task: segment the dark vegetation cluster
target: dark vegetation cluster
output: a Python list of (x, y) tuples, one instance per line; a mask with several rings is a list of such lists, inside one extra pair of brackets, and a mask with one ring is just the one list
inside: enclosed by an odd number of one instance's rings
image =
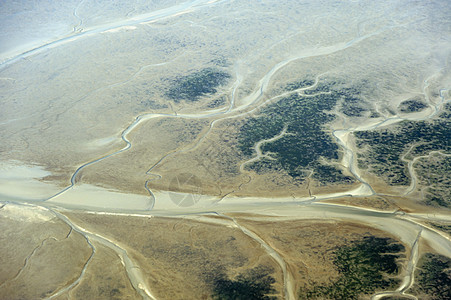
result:
[(400, 281), (394, 278), (398, 273), (399, 267), (398, 260), (402, 257), (405, 250), (403, 245), (389, 238), (380, 238), (372, 236), (367, 236), (361, 240), (355, 241), (350, 245), (337, 249), (334, 253), (334, 264), (339, 274), (338, 279), (329, 285), (323, 286), (315, 286), (301, 290), (299, 299), (359, 299), (361, 295), (373, 293), (377, 290), (381, 290), (393, 287)]
[(207, 107), (210, 108), (217, 108), (222, 106), (226, 104), (227, 98), (226, 96), (222, 96), (213, 100), (207, 104)]
[(401, 112), (408, 113), (417, 112), (421, 111), (427, 107), (427, 106), (424, 102), (419, 99), (418, 99), (414, 98), (416, 99), (411, 99), (404, 101), (399, 105), (399, 109)]
[(431, 225), (436, 228), (446, 233), (451, 236), (451, 224), (447, 225), (449, 224), (443, 224), (430, 222)]
[(440, 118), (445, 119), (446, 119), (450, 120), (451, 118), (451, 102), (446, 103), (443, 107), (443, 110), (440, 115)]
[(261, 158), (260, 160), (256, 161), (251, 164), (247, 164), (245, 168), (253, 171), (260, 175), (264, 174), (268, 172), (278, 172), (283, 170), (283, 169), (280, 164), (277, 160), (272, 160), (265, 158)]
[(217, 92), (217, 88), (226, 84), (231, 77), (228, 73), (214, 68), (206, 68), (185, 76), (178, 77), (173, 81), (171, 86), (166, 93), (167, 97), (177, 103), (182, 100), (189, 101), (198, 101), (202, 96), (214, 94)]
[(321, 92), (333, 91), (333, 93), (337, 100), (337, 104), (339, 104), (339, 108), (342, 113), (350, 117), (361, 117), (364, 113), (368, 111), (367, 105), (365, 105), (365, 102), (362, 97), (362, 89), (364, 89), (364, 86), (344, 87), (342, 83), (333, 81), (326, 81), (318, 84), (316, 88), (304, 91), (305, 95), (312, 95)]
[(335, 167), (331, 165), (326, 165), (318, 162), (314, 164), (313, 163), (314, 172), (312, 177), (322, 183), (334, 183), (339, 182), (346, 183), (350, 183), (355, 182), (353, 178), (348, 176), (344, 176), (340, 170)]
[(437, 254), (427, 253), (419, 261), (416, 281), (415, 292), (428, 295), (428, 299), (451, 299), (451, 259)]
[[(341, 81), (337, 80), (329, 80), (325, 79), (321, 81), (313, 88), (309, 89), (303, 91), (304, 94), (308, 95), (312, 95), (317, 94), (323, 92), (328, 93), (326, 92), (331, 92), (333, 89), (336, 93), (336, 95), (340, 95), (340, 92), (346, 89)], [(309, 81), (304, 81), (307, 82)], [(313, 80), (312, 83), (313, 85)]]
[(342, 113), (350, 117), (359, 117), (363, 116), (363, 113), (369, 111), (365, 106), (365, 102), (361, 99), (360, 95), (360, 91), (354, 88), (348, 88), (341, 91), (340, 90), (340, 94), (342, 98), (341, 109)]
[(370, 168), (370, 171), (384, 178), (386, 182), (392, 185), (408, 185), (410, 181), (407, 170), (407, 163), (401, 160), (402, 156), (414, 145), (408, 154), (412, 157), (425, 155), (432, 151), (440, 150), (446, 153), (451, 153), (451, 122), (449, 118), (444, 118), (445, 113), (440, 118), (432, 121), (405, 121), (392, 128), (387, 128), (368, 131), (362, 131), (354, 133), (357, 139), (356, 144), (359, 148), (367, 150), (359, 155), (359, 166), (362, 168)]
[(239, 275), (234, 279), (227, 278), (227, 276), (223, 274), (219, 274), (213, 282), (214, 291), (213, 295), (213, 299), (218, 300), (274, 300), (278, 298), (271, 295), (276, 293), (275, 289), (271, 286), (275, 283), (275, 279), (270, 275), (273, 271), (271, 269), (260, 266)]
[(314, 84), (316, 82), (312, 79), (303, 79), (287, 84), (286, 89), (286, 90), (291, 91), (310, 86)]
[(426, 204), (436, 206), (451, 207), (451, 157), (438, 154), (435, 154), (420, 160), (414, 165), (419, 181), (425, 188), (424, 192)]
[(372, 110), (369, 116), (369, 118), (377, 118), (381, 116), (377, 111)]
[[(341, 171), (332, 166), (327, 166), (319, 163), (319, 159), (338, 160), (338, 147), (331, 135), (325, 131), (324, 125), (334, 119), (334, 115), (328, 112), (334, 108), (338, 100), (342, 97), (340, 91), (329, 90), (334, 83), (329, 82), (318, 86), (315, 91), (331, 91), (327, 94), (320, 94), (310, 97), (294, 94), (282, 99), (263, 108), (259, 115), (248, 119), (240, 129), (239, 136), (239, 148), (245, 156), (251, 157), (254, 153), (254, 145), (259, 141), (273, 137), (279, 134), (286, 125), (288, 130), (285, 135), (276, 141), (262, 145), (261, 149), (264, 153), (270, 152), (275, 161), (263, 165), (272, 168), (280, 168), (284, 170), (293, 178), (302, 180), (312, 169), (314, 178), (322, 182), (350, 182), (354, 179), (342, 174)], [(260, 162), (257, 169), (264, 170)], [(248, 166), (253, 170), (254, 164)], [(302, 85), (307, 83), (300, 81)]]

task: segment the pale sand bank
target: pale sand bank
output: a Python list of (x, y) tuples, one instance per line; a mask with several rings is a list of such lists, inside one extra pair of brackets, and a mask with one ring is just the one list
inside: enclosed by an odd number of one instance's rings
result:
[(152, 209), (153, 202), (150, 196), (146, 196), (133, 194), (127, 194), (87, 184), (83, 184), (72, 187), (60, 195), (47, 201), (46, 203), (51, 203), (64, 206), (85, 208), (88, 209), (105, 209), (120, 210), (124, 209), (129, 210), (137, 210), (139, 211)]
[(45, 170), (40, 166), (27, 166), (14, 161), (0, 163), (0, 199), (5, 200), (28, 200), (35, 201), (47, 199), (61, 190), (61, 187), (60, 187), (41, 181), (44, 177), (51, 175), (51, 173)]

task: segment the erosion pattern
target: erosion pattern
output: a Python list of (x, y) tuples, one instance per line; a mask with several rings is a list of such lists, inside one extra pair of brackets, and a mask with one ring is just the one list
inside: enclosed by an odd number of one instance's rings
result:
[(123, 3), (84, 0), (63, 4), (24, 2), (4, 3), (0, 17), (4, 31), (0, 36), (0, 137), (0, 201), (1, 245), (0, 298), (10, 299), (446, 299), (450, 296), (451, 224), (450, 203), (451, 111), (451, 23), (449, 1), (318, 1), (139, 1)]

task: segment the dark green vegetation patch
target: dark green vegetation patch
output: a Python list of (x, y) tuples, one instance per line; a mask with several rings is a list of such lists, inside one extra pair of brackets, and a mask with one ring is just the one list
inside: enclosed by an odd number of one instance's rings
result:
[(416, 99), (410, 99), (403, 102), (399, 105), (399, 110), (402, 112), (407, 113), (418, 112), (423, 110), (428, 106), (420, 99), (414, 98)]
[(320, 92), (329, 92), (333, 89), (333, 94), (337, 102), (340, 111), (347, 116), (352, 117), (360, 117), (364, 115), (364, 113), (368, 111), (368, 105), (363, 99), (362, 94), (362, 90), (365, 90), (367, 85), (364, 81), (358, 85), (351, 87), (342, 87), (343, 83), (339, 82), (320, 82), (316, 88), (304, 91), (305, 95), (312, 95), (316, 94)]
[(330, 165), (326, 165), (319, 163), (315, 163), (314, 165), (313, 163), (314, 170), (313, 175), (312, 177), (322, 183), (334, 183), (339, 182), (346, 183), (350, 183), (354, 182), (354, 179), (348, 176), (344, 176), (341, 172), (340, 170), (335, 167)]
[(341, 111), (346, 115), (350, 117), (359, 117), (363, 116), (363, 113), (368, 111), (368, 109), (364, 106), (366, 106), (365, 102), (361, 99), (359, 91), (355, 89), (348, 89), (341, 92), (342, 97), (341, 106)]
[(302, 88), (309, 87), (307, 86), (312, 86), (315, 82), (314, 80), (310, 79), (303, 79), (301, 80), (300, 80), (287, 84), (286, 89), (290, 91), (296, 90)]
[[(246, 166), (260, 172), (271, 169), (283, 169), (293, 178), (302, 180), (309, 174), (313, 172), (313, 177), (324, 183), (335, 182), (350, 182), (354, 179), (344, 175), (332, 165), (328, 166), (319, 162), (320, 157), (327, 160), (337, 160), (339, 157), (338, 153), (339, 149), (331, 134), (325, 131), (324, 125), (332, 121), (336, 117), (328, 112), (334, 109), (337, 102), (349, 91), (345, 89), (333, 90), (334, 82), (320, 84), (315, 90), (316, 95), (308, 97), (303, 96), (296, 93), (269, 105), (262, 109), (256, 117), (247, 119), (244, 125), (240, 128), (239, 139), (239, 148), (246, 157), (255, 156), (254, 147), (258, 141), (272, 138), (280, 134), (284, 127), (288, 128), (286, 134), (276, 141), (266, 143), (261, 146), (262, 153), (269, 153), (276, 160), (253, 164)], [(302, 86), (304, 81), (300, 81)], [(319, 94), (321, 92), (330, 92)]]
[(214, 290), (213, 299), (220, 300), (267, 300), (278, 299), (270, 295), (276, 292), (272, 286), (275, 282), (275, 279), (271, 276), (272, 270), (262, 267), (256, 267), (243, 274), (238, 275), (235, 279), (230, 279), (222, 274), (214, 281)]
[(444, 153), (451, 153), (451, 123), (450, 119), (446, 117), (448, 113), (444, 111), (438, 119), (427, 121), (404, 121), (399, 124), (389, 128), (380, 129), (369, 131), (354, 132), (357, 139), (356, 144), (361, 150), (359, 157), (359, 167), (368, 169), (375, 174), (380, 176), (388, 183), (392, 185), (408, 185), (410, 182), (407, 169), (407, 162), (402, 160), (405, 154), (405, 160), (409, 161), (415, 157), (426, 155), (433, 151), (441, 151)]
[(351, 245), (339, 248), (334, 253), (335, 257), (334, 264), (339, 273), (338, 279), (327, 286), (315, 286), (301, 290), (299, 299), (359, 299), (360, 295), (373, 293), (377, 290), (382, 290), (392, 288), (398, 284), (399, 280), (394, 278), (398, 274), (399, 266), (398, 261), (405, 249), (403, 245), (389, 238), (380, 238), (372, 236), (367, 236), (361, 240), (353, 242)]
[(222, 96), (213, 100), (207, 104), (207, 108), (217, 108), (222, 106), (226, 104), (227, 100), (227, 98), (226, 96)]
[(451, 156), (443, 155), (439, 153), (433, 153), (428, 156), (420, 159), (415, 162), (414, 167), (419, 183), (424, 187), (423, 190), (424, 200), (426, 204), (434, 206), (451, 207)]
[(446, 233), (451, 236), (451, 224), (447, 224), (435, 222), (429, 222), (429, 224), (438, 229)]
[(425, 294), (429, 296), (428, 299), (451, 299), (451, 259), (437, 254), (427, 253), (420, 260), (417, 267), (416, 284), (412, 290), (418, 294)]
[(223, 71), (211, 68), (206, 68), (189, 75), (176, 78), (173, 82), (171, 87), (166, 93), (167, 97), (176, 102), (180, 102), (181, 100), (190, 101), (198, 101), (202, 96), (215, 94), (217, 92), (217, 88), (227, 83), (231, 76), (227, 73)]

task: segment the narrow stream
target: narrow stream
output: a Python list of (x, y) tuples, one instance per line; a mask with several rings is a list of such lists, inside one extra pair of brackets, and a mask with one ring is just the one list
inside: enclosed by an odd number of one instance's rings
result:
[(127, 251), (112, 241), (98, 234), (89, 231), (74, 223), (65, 215), (53, 209), (48, 209), (54, 213), (56, 217), (68, 225), (75, 231), (81, 234), (87, 241), (93, 251), (87, 262), (86, 262), (79, 278), (70, 285), (60, 290), (47, 299), (52, 299), (70, 290), (80, 282), (88, 266), (94, 255), (96, 250), (91, 241), (95, 241), (111, 249), (119, 256), (132, 285), (137, 292), (145, 299), (149, 299), (156, 300), (155, 296), (151, 293), (151, 290), (148, 286), (146, 280), (139, 267), (128, 255)]

